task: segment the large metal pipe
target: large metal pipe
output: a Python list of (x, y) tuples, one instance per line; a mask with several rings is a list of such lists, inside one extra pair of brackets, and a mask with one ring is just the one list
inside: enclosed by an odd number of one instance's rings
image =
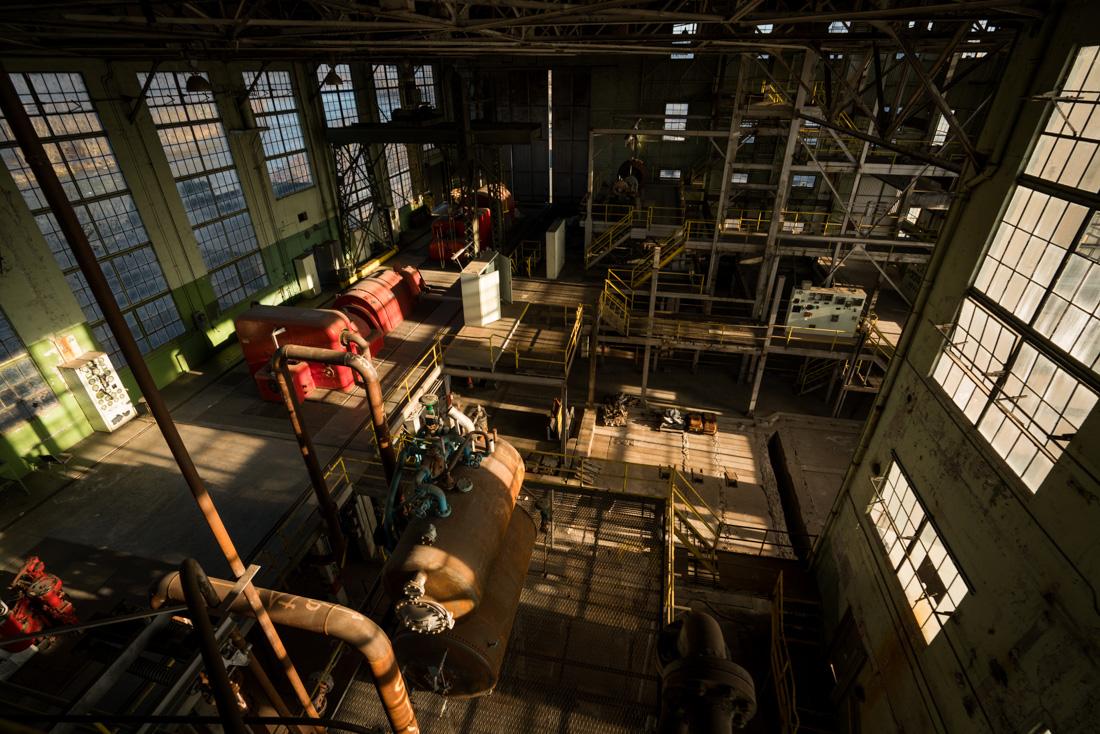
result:
[[(353, 610), (336, 604), (257, 587), (257, 592), (264, 609), (276, 623), (338, 639), (356, 648), (364, 657), (373, 676), (379, 696), (394, 734), (417, 734), (419, 730), (404, 680), (396, 661), (390, 641), (384, 632), (372, 620)], [(151, 603), (156, 608), (170, 601), (180, 601), (184, 598), (180, 573), (176, 572), (163, 577), (154, 591)], [(211, 578), (209, 582), (220, 601), (230, 594), (235, 584), (229, 581)], [(251, 616), (254, 612), (246, 601), (237, 596), (226, 611)]]
[(661, 680), (661, 710), (657, 731), (663, 734), (730, 734), (733, 728), (744, 728), (756, 712), (755, 684), (746, 669), (732, 662), (721, 627), (713, 617), (703, 612), (691, 611), (665, 628), (659, 635), (657, 646), (658, 667)]
[(247, 730), (243, 722), (242, 713), (237, 705), (235, 696), (209, 614), (209, 607), (218, 605), (220, 601), (198, 561), (192, 558), (182, 561), (180, 575), (183, 595), (188, 607), (188, 614), (199, 637), (199, 647), (217, 709), (223, 721), (224, 730), (233, 734), (246, 734)]
[(295, 390), (291, 387), (293, 379), (290, 372), (289, 360), (284, 357), (285, 347), (281, 347), (272, 357), (270, 370), (275, 377), (282, 397), (289, 414), (290, 420), (311, 481), (321, 514), (326, 524), (329, 543), (338, 569), (343, 567), (347, 545), (339, 519), (339, 510), (331, 495), (324, 473), (307, 427), (301, 414), (301, 407)]
[[(187, 485), (227, 561), (234, 576), (239, 578), (245, 574), (246, 568), (183, 441), (99, 264), (80, 221), (64, 190), (5, 68), (0, 63), (0, 108), (43, 194), (105, 320)], [(247, 582), (243, 592), (300, 702), (311, 717), (318, 717), (309, 695), (269, 617), (263, 608), (252, 584)]]
[[(349, 352), (297, 345), (284, 345), (272, 356), (272, 371), (277, 373), (280, 362), (289, 359), (351, 367), (364, 381), (379, 453), (387, 481), (391, 481), (397, 469), (397, 462), (390, 432), (386, 419), (385, 406), (379, 376), (372, 362), (365, 356)], [(281, 383), (279, 388), (284, 389)]]

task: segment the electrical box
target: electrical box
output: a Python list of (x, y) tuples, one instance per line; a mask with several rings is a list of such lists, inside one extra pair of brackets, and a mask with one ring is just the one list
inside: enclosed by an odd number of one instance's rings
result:
[(315, 256), (313, 252), (297, 256), (293, 261), (300, 294), (309, 297), (315, 297), (321, 293), (321, 284)]
[(788, 326), (803, 328), (819, 329), (823, 331), (838, 332), (840, 336), (854, 336), (857, 330), (867, 294), (862, 289), (847, 287), (814, 287), (806, 280), (801, 287), (793, 289), (789, 303), (786, 322)]
[(75, 399), (95, 431), (112, 432), (136, 416), (137, 412), (109, 357), (101, 352), (87, 352), (82, 355), (59, 365), (59, 369)]
[(497, 266), (495, 252), (482, 252), (464, 267), (460, 275), (460, 285), (463, 308), (464, 324), (471, 326), (485, 326), (501, 319), (501, 275)]
[(564, 265), (565, 255), (565, 221), (558, 218), (545, 233), (546, 257), (545, 256), (546, 278), (551, 279), (557, 279)]

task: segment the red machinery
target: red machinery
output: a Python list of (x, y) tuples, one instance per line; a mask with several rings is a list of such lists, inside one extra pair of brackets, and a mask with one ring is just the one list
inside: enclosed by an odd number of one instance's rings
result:
[[(459, 213), (452, 214), (435, 218), (432, 224), (432, 236), (429, 248), (429, 256), (434, 260), (445, 261), (466, 246), (465, 229), (465, 222)], [(479, 241), (482, 248), (493, 246), (492, 223), (491, 214), (489, 208), (479, 208), (477, 217)]]
[[(61, 579), (46, 572), (44, 564), (38, 557), (31, 557), (24, 564), (9, 587), (16, 592), (15, 599), (2, 606), (7, 609), (0, 618), (0, 641), (6, 638), (47, 630), (52, 627), (77, 623), (77, 616), (73, 606), (64, 591)], [(31, 638), (5, 645), (0, 644), (0, 649), (10, 653), (20, 652), (39, 642), (40, 638)]]
[[(235, 325), (246, 363), (257, 384), (262, 398), (276, 403), (282, 400), (276, 382), (267, 367), (278, 346), (290, 344), (345, 351), (340, 337), (345, 330), (361, 335), (370, 342), (371, 355), (377, 355), (383, 347), (383, 338), (406, 319), (413, 311), (425, 286), (423, 277), (416, 268), (406, 266), (398, 269), (380, 269), (362, 279), (336, 298), (333, 310), (272, 306), (255, 306), (236, 318)], [(352, 369), (341, 366), (290, 363), (293, 385), (300, 401), (315, 388), (349, 391), (354, 384)]]
[(416, 268), (406, 266), (399, 269), (376, 271), (356, 283), (336, 298), (333, 307), (346, 314), (362, 333), (371, 333), (371, 353), (376, 355), (383, 345), (383, 336), (391, 332), (412, 313), (425, 286), (423, 277)]
[[(237, 318), (235, 322), (236, 331), (246, 363), (257, 384), (262, 397), (266, 400), (281, 402), (280, 393), (268, 368), (269, 362), (280, 345), (289, 344), (344, 350), (340, 338), (344, 330), (360, 333), (357, 326), (348, 316), (338, 311), (276, 306), (254, 306)], [(299, 399), (303, 399), (315, 386), (326, 389), (349, 390), (353, 384), (352, 371), (346, 367), (334, 367), (323, 365), (302, 365), (292, 364), (290, 368)]]

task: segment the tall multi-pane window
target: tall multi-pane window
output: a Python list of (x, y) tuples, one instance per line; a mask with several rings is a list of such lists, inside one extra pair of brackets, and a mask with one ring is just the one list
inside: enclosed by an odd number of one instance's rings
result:
[(272, 71), (256, 72), (248, 71), (243, 74), (244, 84), (249, 90), (249, 101), (256, 125), (261, 129), (261, 139), (267, 169), (276, 198), (280, 198), (312, 186), (313, 181), (290, 71)]
[[(688, 103), (667, 103), (665, 106), (664, 129), (674, 131), (682, 131), (687, 129), (687, 125)], [(670, 141), (682, 141), (686, 139), (682, 136), (664, 135), (661, 140)]]
[[(346, 64), (338, 64), (331, 66), (318, 66), (317, 71), (317, 78), (320, 85), (320, 93), (325, 120), (328, 127), (342, 127), (358, 123), (359, 117), (350, 66)], [(340, 83), (327, 83), (330, 78), (330, 72), (334, 72)]]
[(380, 122), (391, 122), (393, 110), (401, 108), (400, 91), (400, 83), (397, 65), (380, 64), (372, 66), (376, 100), (378, 108)]
[(1093, 204), (1100, 175), (1100, 46), (1080, 49), (1066, 79), (1057, 92), (1050, 115), (1007, 202), (955, 322), (944, 330), (947, 338), (932, 375), (1005, 463), (1031, 491), (1036, 491), (1095, 406), (1100, 392), (1100, 259), (1097, 254), (1100, 209)]
[(411, 201), (414, 195), (412, 185), (409, 160), (406, 147), (402, 144), (387, 144), (385, 148), (386, 162), (392, 198), (394, 207), (398, 208)]
[(968, 592), (966, 582), (899, 463), (895, 459), (890, 465), (885, 475), (873, 480), (876, 491), (867, 512), (883, 544), (887, 558), (902, 587), (903, 591), (926, 641), (931, 642)]
[(6, 432), (16, 427), (22, 422), (42, 413), (57, 405), (56, 397), (40, 373), (2, 310), (0, 310), (0, 432)]
[[(340, 196), (347, 209), (348, 226), (352, 228), (360, 227), (370, 219), (373, 209), (370, 187), (364, 168), (372, 164), (366, 158), (368, 150), (356, 143), (338, 146), (337, 153), (338, 183)], [(329, 67), (318, 67), (317, 72), (326, 125), (334, 128), (357, 124), (359, 117), (352, 77), (349, 65), (341, 64), (332, 67), (342, 82), (338, 85), (324, 83), (329, 76)]]
[(434, 108), (437, 107), (437, 99), (433, 67), (429, 65), (414, 66), (413, 73), (415, 84), (420, 96), (420, 103)]
[[(64, 192), (74, 207), (135, 339), (143, 352), (151, 351), (186, 331), (141, 219), (80, 73), (20, 73), (10, 75), (62, 184)], [(5, 122), (0, 129), (0, 153), (80, 306), (100, 347), (109, 354), (117, 367), (124, 366), (119, 350), (59, 227)]]
[[(193, 231), (219, 305), (224, 310), (266, 287), (269, 283), (224, 128), (211, 91), (186, 91), (190, 73), (158, 72), (150, 80), (146, 101)], [(139, 74), (139, 82), (145, 84), (147, 75)]]

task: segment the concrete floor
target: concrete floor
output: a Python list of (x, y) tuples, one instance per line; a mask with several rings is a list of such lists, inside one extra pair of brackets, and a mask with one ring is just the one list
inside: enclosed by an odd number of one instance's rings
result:
[[(625, 429), (596, 427), (593, 412), (583, 412), (588, 366), (579, 358), (568, 385), (577, 413), (572, 449), (612, 475), (629, 464), (626, 489), (642, 497), (665, 498), (669, 488), (660, 466), (677, 466), (727, 529), (719, 547), (781, 558), (792, 557), (782, 542), (760, 542), (760, 530), (785, 531), (788, 525), (766, 444), (774, 432), (781, 435), (804, 524), (812, 535), (820, 530), (858, 437), (859, 421), (827, 419), (829, 408), (818, 396), (797, 396), (784, 376), (767, 376), (754, 420), (744, 416), (748, 386), (735, 382), (733, 364), (701, 365), (694, 375), (683, 365), (659, 360), (648, 394), (651, 406), (716, 412), (720, 433), (713, 437), (655, 431), (639, 407)], [(29, 477), (30, 497), (8, 492), (0, 505), (0, 570), (12, 572), (27, 554), (39, 552), (64, 580), (82, 616), (110, 613), (122, 603), (144, 605), (149, 584), (186, 556), (197, 557), (212, 575), (227, 576), (229, 572), (154, 423), (144, 415), (112, 434), (96, 434), (72, 449), (69, 464), (55, 472), (39, 472)], [(163, 390), (180, 430), (241, 553), (250, 558), (267, 539), (271, 528), (297, 499), (306, 498), (294, 519), (304, 522), (314, 506), (303, 463), (282, 406), (259, 400), (235, 345)], [(392, 412), (406, 396), (402, 387), (409, 366), (457, 317), (456, 271), (422, 265), (433, 292), (388, 344), (378, 363)], [(558, 443), (545, 438), (546, 413), (553, 396), (544, 388), (505, 383), (470, 386), (454, 381), (460, 403), (485, 403), (493, 426), (522, 450), (558, 451)], [(363, 461), (373, 457), (364, 396), (356, 392), (320, 394), (302, 409), (323, 463), (339, 453)], [(583, 718), (585, 708), (610, 704), (598, 694), (602, 651), (593, 659), (578, 641), (602, 639), (616, 627), (613, 618), (595, 620), (592, 630), (577, 620), (576, 636), (556, 665), (558, 710)], [(525, 590), (529, 629), (518, 623), (517, 653), (530, 647), (534, 661), (552, 654), (538, 649), (540, 639), (559, 634), (544, 626), (566, 617), (573, 582), (545, 567)], [(611, 356), (598, 364), (597, 402), (607, 393), (639, 394), (640, 370), (631, 360)], [(648, 682), (634, 703), (652, 706), (655, 693), (643, 650), (631, 651), (631, 667), (621, 671), (626, 690), (643, 678)], [(555, 563), (570, 565), (569, 553), (599, 552), (581, 531), (562, 522)], [(529, 696), (544, 673), (533, 667), (515, 680), (515, 695)], [(575, 709), (567, 690), (591, 675), (590, 694), (597, 697)], [(659, 571), (652, 567), (642, 593), (648, 605), (659, 591)], [(276, 553), (262, 556), (261, 585), (276, 576)], [(607, 570), (607, 560), (601, 557), (576, 562)], [(418, 261), (416, 252), (404, 253), (389, 264)], [(366, 464), (351, 463), (353, 476), (370, 471)], [(636, 643), (644, 645), (651, 628), (642, 625)], [(639, 722), (620, 711), (627, 731)], [(585, 588), (601, 583), (593, 576), (584, 580)]]
[[(211, 575), (226, 576), (229, 569), (197, 507), (154, 421), (146, 413), (112, 434), (94, 434), (70, 449), (71, 459), (60, 470), (33, 472), (26, 481), (30, 494), (6, 491), (0, 504), (0, 571), (14, 572), (27, 555), (42, 551), (43, 544), (55, 539), (103, 550), (109, 549), (158, 564), (178, 564), (185, 556), (199, 559)], [(255, 555), (266, 535), (296, 499), (309, 492), (308, 477), (283, 406), (260, 400), (235, 343), (204, 365), (180, 378), (162, 391), (186, 445), (240, 553), (245, 558)], [(373, 456), (371, 431), (359, 432), (369, 416), (363, 391), (357, 388), (350, 393), (316, 392), (303, 407), (303, 419), (311, 432), (322, 464), (346, 446), (350, 456)], [(428, 297), (386, 342), (377, 364), (392, 409), (405, 392), (398, 388), (406, 370), (458, 313), (455, 302)], [(458, 273), (428, 273), (428, 281), (441, 290), (452, 286)], [(73, 583), (76, 596), (100, 597), (105, 589)], [(114, 588), (111, 594), (144, 597), (145, 588)], [(50, 565), (68, 583), (72, 574), (63, 563)], [(417, 256), (404, 253), (394, 263)], [(311, 497), (305, 511), (315, 506)]]

